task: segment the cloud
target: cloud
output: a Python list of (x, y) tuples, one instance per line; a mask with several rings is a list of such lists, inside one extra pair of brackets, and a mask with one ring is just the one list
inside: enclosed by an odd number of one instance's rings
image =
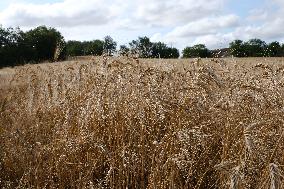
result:
[(222, 12), (225, 0), (198, 0), (178, 0), (174, 1), (170, 0), (117, 0), (63, 0), (65, 1), (55, 3), (35, 4), (30, 3), (26, 4), (13, 2), (5, 10), (0, 13), (0, 20), (4, 25), (21, 26), (27, 26), (44, 25), (67, 27), (86, 25), (103, 25), (115, 22), (114, 24), (123, 28), (138, 28), (147, 26), (148, 27), (170, 27), (175, 26), (200, 19), (212, 14), (217, 14), (218, 12)]
[(220, 33), (215, 33), (217, 34), (212, 34), (208, 35), (200, 36), (196, 38), (195, 39), (191, 44), (191, 45), (200, 44), (206, 44), (206, 45), (209, 49), (222, 48), (228, 47), (228, 44), (235, 39), (232, 33), (224, 33), (226, 34)]
[(230, 34), (226, 34), (219, 33), (225, 30), (227, 30), (231, 28), (235, 28), (239, 26), (240, 20), (237, 15), (229, 14), (231, 15), (226, 15), (204, 18), (188, 23), (184, 25), (175, 27), (171, 31), (164, 34), (158, 33), (154, 34), (151, 38), (151, 40), (156, 41), (162, 41), (168, 44), (176, 44), (179, 48), (183, 48), (186, 46), (190, 46), (201, 43), (206, 45), (211, 48), (216, 48), (221, 46), (225, 47), (228, 43), (227, 42), (228, 40), (233, 38), (233, 34), (229, 33)]
[(281, 18), (277, 19), (273, 20), (275, 21), (268, 22), (257, 26), (257, 25), (246, 26), (237, 28), (233, 33), (236, 39), (237, 38), (245, 40), (253, 38), (261, 38), (261, 39), (270, 41), (272, 40), (276, 40), (283, 37), (284, 35), (284, 19), (279, 19)]
[(107, 1), (99, 0), (80, 0), (80, 2), (73, 0), (67, 0), (58, 3), (46, 4), (26, 4), (20, 3), (12, 4), (0, 14), (0, 19), (3, 24), (8, 26), (12, 26), (31, 27), (41, 25), (46, 25), (56, 27), (73, 27), (85, 25), (103, 25), (110, 22), (115, 16), (116, 12), (112, 6), (107, 4)]
[(222, 12), (225, 0), (210, 0), (212, 1), (204, 0), (198, 0), (200, 1), (192, 0), (178, 0), (174, 1), (168, 0), (137, 0), (139, 6), (136, 7), (135, 12), (135, 18), (144, 23), (154, 26), (175, 26), (181, 24), (186, 24), (184, 23), (195, 21), (195, 20), (209, 16), (212, 14), (217, 14)]
[(221, 29), (234, 27), (238, 26), (239, 22), (239, 17), (235, 15), (226, 15), (218, 17), (205, 18), (192, 22), (189, 23), (183, 26), (177, 27), (171, 32), (166, 36), (171, 37), (181, 37), (181, 38), (185, 37), (189, 37), (207, 35), (217, 33)]

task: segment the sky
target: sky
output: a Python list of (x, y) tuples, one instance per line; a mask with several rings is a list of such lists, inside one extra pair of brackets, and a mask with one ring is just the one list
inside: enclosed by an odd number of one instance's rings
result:
[(105, 35), (110, 35), (117, 41), (119, 45), (126, 44), (132, 40), (136, 39), (140, 36), (148, 36), (153, 42), (160, 41), (172, 46), (182, 49), (187, 46), (192, 46), (196, 44), (204, 44), (211, 49), (227, 47), (231, 41), (236, 39), (247, 40), (253, 38), (259, 38), (268, 42), (276, 41), (284, 42), (284, 0), (40, 0), (0, 0), (0, 24), (4, 27), (19, 27), (25, 31), (38, 26), (43, 25), (54, 27), (62, 33), (66, 40), (84, 40), (103, 39)]

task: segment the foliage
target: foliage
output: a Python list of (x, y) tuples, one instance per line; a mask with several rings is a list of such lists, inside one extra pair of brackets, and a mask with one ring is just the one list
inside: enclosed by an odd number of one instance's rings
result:
[(89, 55), (100, 56), (103, 54), (104, 42), (105, 41), (99, 40), (94, 40), (92, 41), (86, 41), (82, 42), (78, 41), (68, 41), (67, 44), (67, 55), (70, 56), (85, 56)]
[(245, 55), (247, 57), (262, 57), (267, 56), (267, 51), (266, 53), (267, 47), (267, 46), (266, 42), (259, 39), (250, 39), (250, 40), (244, 43)]
[(167, 52), (165, 57), (163, 58), (173, 58), (173, 59), (181, 57), (180, 56), (180, 54), (178, 49), (174, 47), (170, 47), (168, 48), (167, 48), (166, 52)]
[(179, 58), (179, 53), (178, 49), (171, 47), (169, 47), (165, 44), (161, 42), (157, 42), (152, 44), (152, 52), (151, 57), (154, 58)]
[(104, 43), (105, 45), (104, 41), (100, 40), (92, 40), (94, 41), (83, 43), (84, 47), (85, 46), (84, 50), (84, 54), (86, 55), (90, 55), (101, 56), (103, 53), (104, 47)]
[(6, 29), (1, 27), (0, 28), (0, 67), (2, 67), (12, 65), (12, 66), (24, 61), (26, 61), (28, 56), (32, 50), (28, 47), (24, 41), (24, 33), (18, 28), (15, 29), (11, 28)]
[(84, 50), (83, 43), (81, 41), (77, 41), (71, 40), (72, 41), (68, 41), (66, 45), (67, 52), (67, 56), (80, 56), (84, 55)]
[(244, 44), (242, 40), (236, 40), (232, 42), (229, 45), (230, 50), (232, 55), (236, 57), (244, 57), (245, 55), (245, 53)]
[(119, 55), (123, 56), (128, 55), (128, 54), (130, 51), (130, 49), (125, 45), (121, 45), (119, 51)]
[(152, 43), (149, 38), (145, 36), (146, 37), (140, 37), (136, 40), (131, 40), (133, 41), (129, 43), (130, 49), (132, 54), (135, 54), (139, 56), (139, 58), (151, 58), (152, 54)]
[(279, 57), (284, 55), (283, 52), (284, 52), (282, 48), (281, 47), (280, 43), (276, 41), (269, 43), (267, 47), (267, 55), (270, 57)]
[(65, 55), (65, 42), (63, 37), (58, 31), (53, 28), (48, 28), (44, 26), (40, 26), (27, 32), (24, 32), (17, 28), (16, 29), (10, 28), (7, 29), (0, 27), (0, 67), (9, 66), (13, 66), (27, 62), (37, 62), (45, 60), (53, 61), (55, 59), (55, 55), (57, 52), (57, 58), (64, 59)]
[(279, 42), (271, 42), (271, 43), (267, 45), (265, 41), (263, 41), (260, 39), (251, 39), (245, 42), (244, 42), (241, 40), (236, 40), (230, 43), (230, 46), (231, 54), (236, 57), (265, 57), (267, 56), (272, 57), (283, 56), (283, 51)]
[(62, 35), (56, 29), (52, 28), (48, 28), (45, 26), (40, 26), (25, 33), (25, 41), (28, 46), (33, 49), (32, 60), (39, 62), (40, 61), (47, 60), (51, 61), (54, 60), (54, 54), (59, 43), (64, 43), (64, 39)]
[(211, 56), (209, 50), (204, 44), (198, 44), (191, 47), (187, 47), (182, 51), (183, 57), (184, 58), (200, 58), (198, 57), (203, 58), (209, 57)]
[(117, 42), (114, 41), (113, 38), (109, 37), (111, 36), (106, 36), (104, 39), (104, 44), (103, 48), (104, 52), (105, 53), (109, 56), (112, 56), (116, 50)]
[(139, 58), (178, 58), (179, 56), (179, 50), (173, 47), (168, 47), (165, 43), (159, 42), (151, 42), (149, 38), (145, 36), (146, 37), (140, 37), (136, 40), (134, 40), (130, 43), (129, 44), (130, 48), (130, 52), (133, 54), (138, 55)]

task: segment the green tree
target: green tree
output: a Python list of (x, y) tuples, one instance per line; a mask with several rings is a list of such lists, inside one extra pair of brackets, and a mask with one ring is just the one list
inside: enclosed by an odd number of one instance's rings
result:
[(262, 57), (267, 55), (266, 50), (267, 50), (267, 46), (265, 42), (266, 41), (263, 41), (259, 39), (250, 39), (250, 40), (244, 43), (245, 55), (245, 56), (250, 57)]
[(282, 44), (281, 47), (281, 55), (279, 56), (283, 57), (284, 55), (284, 44)]
[(24, 36), (25, 36), (24, 32), (22, 31), (18, 28), (12, 29), (14, 28), (8, 28), (6, 29), (0, 26), (0, 67), (8, 66), (12, 66), (23, 63), (31, 60), (30, 59), (29, 57), (32, 50), (27, 45), (24, 40)]
[(236, 40), (232, 42), (229, 45), (230, 51), (233, 56), (238, 57), (244, 57), (245, 55), (245, 48), (244, 44), (242, 40)]
[(121, 45), (119, 50), (119, 54), (122, 56), (123, 56), (127, 55), (130, 51), (130, 49), (125, 45)]
[(104, 41), (100, 40), (94, 40), (92, 41), (86, 41), (82, 42), (78, 41), (68, 41), (67, 44), (67, 55), (70, 56), (84, 56), (89, 55), (100, 56), (103, 54), (104, 46)]
[(34, 53), (32, 59), (36, 61), (49, 60), (54, 60), (54, 56), (59, 43), (63, 43), (64, 45), (64, 39), (62, 35), (56, 29), (52, 28), (48, 28), (45, 26), (41, 26), (27, 32), (25, 35), (25, 41), (28, 46), (29, 44), (29, 48), (32, 48)]
[(151, 58), (152, 54), (152, 47), (153, 45), (149, 38), (145, 36), (146, 37), (140, 37), (136, 40), (133, 40), (133, 41), (129, 43), (130, 49), (132, 54), (136, 54), (140, 57), (138, 58)]
[(282, 49), (280, 43), (276, 41), (269, 43), (267, 47), (267, 55), (271, 57), (277, 57), (282, 56)]
[(157, 43), (153, 43), (152, 48), (152, 52), (151, 57), (154, 58), (177, 58), (179, 57), (179, 53), (178, 49), (171, 47), (169, 47), (165, 44), (161, 42), (155, 42)]
[(83, 53), (84, 55), (88, 55), (101, 56), (103, 54), (104, 46), (104, 41), (98, 40), (92, 40), (94, 41), (89, 41), (83, 42)]
[(179, 58), (180, 56), (179, 50), (177, 48), (171, 47), (167, 49), (167, 58)]
[(83, 45), (82, 42), (78, 41), (75, 41), (71, 40), (73, 41), (68, 41), (66, 45), (67, 56), (80, 56), (84, 55), (83, 49)]
[(183, 57), (184, 58), (196, 58), (198, 57), (203, 58), (210, 57), (210, 52), (204, 44), (198, 44), (191, 47), (187, 47), (182, 51)]
[(157, 43), (153, 43), (152, 46), (152, 52), (151, 57), (154, 58), (166, 58), (167, 56), (168, 51), (167, 53), (168, 47), (166, 46), (167, 45), (161, 42), (155, 42)]
[(116, 50), (117, 44), (110, 36), (106, 36), (104, 39), (104, 51), (108, 56), (112, 56)]

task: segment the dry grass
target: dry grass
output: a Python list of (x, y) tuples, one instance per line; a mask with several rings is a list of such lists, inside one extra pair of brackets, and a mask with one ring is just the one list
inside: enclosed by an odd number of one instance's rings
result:
[(78, 62), (74, 61), (58, 64), (28, 65), (11, 69), (1, 70), (0, 117), (0, 188), (168, 188), (230, 188), (234, 189), (253, 188), (283, 188), (284, 142), (284, 66), (281, 59), (244, 59), (192, 60), (140, 60), (121, 58), (109, 59), (105, 57)]

